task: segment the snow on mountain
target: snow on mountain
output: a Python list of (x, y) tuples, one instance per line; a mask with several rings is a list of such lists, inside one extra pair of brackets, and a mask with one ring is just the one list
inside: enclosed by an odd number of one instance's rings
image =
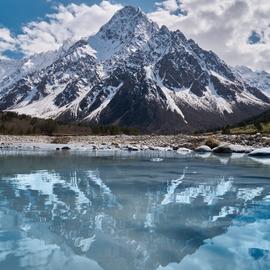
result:
[(33, 56), (18, 62), (12, 68), (0, 72), (0, 110), (9, 110), (45, 118), (55, 118), (67, 121), (83, 121), (92, 122), (108, 125), (112, 124), (138, 128), (144, 131), (173, 132), (211, 129), (238, 122), (260, 113), (270, 107), (270, 100), (258, 88), (229, 66), (212, 52), (201, 49), (193, 40), (189, 40), (179, 31), (171, 32), (164, 26), (160, 28), (154, 23), (139, 9), (128, 6), (117, 12), (108, 23), (103, 26), (95, 36), (89, 37), (64, 47), (57, 51)]
[(29, 57), (27, 57), (21, 60), (0, 60), (0, 94), (2, 89), (3, 90), (7, 88), (24, 77), (30, 74), (41, 71), (55, 62), (58, 58), (62, 56), (67, 49), (72, 45), (69, 41), (58, 50), (54, 51), (50, 51), (38, 54), (35, 54)]
[(15, 72), (19, 65), (19, 61), (6, 59), (2, 60), (0, 58), (0, 81), (1, 81), (6, 77), (10, 75)]
[(259, 89), (266, 95), (269, 97), (270, 97), (270, 74), (264, 71), (254, 71), (251, 69), (247, 67), (243, 66), (239, 66), (237, 67), (236, 68), (236, 72), (250, 84), (250, 85)]
[(98, 60), (107, 60), (112, 58), (115, 54), (119, 53), (119, 56), (129, 56), (129, 54), (135, 52), (140, 49), (142, 49), (158, 30), (158, 25), (149, 20), (145, 14), (139, 9), (129, 6), (117, 12), (116, 12), (115, 16), (110, 20), (110, 22), (103, 26), (97, 34), (93, 37), (89, 37), (89, 42), (92, 48), (95, 49)]

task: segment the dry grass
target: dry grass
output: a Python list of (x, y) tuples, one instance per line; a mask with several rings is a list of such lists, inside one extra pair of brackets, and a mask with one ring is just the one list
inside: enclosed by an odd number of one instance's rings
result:
[(208, 137), (204, 143), (204, 144), (208, 146), (212, 149), (220, 145), (220, 141), (214, 136), (209, 136), (211, 137)]
[(237, 134), (235, 135), (242, 134), (255, 134), (259, 132), (260, 133), (266, 134), (270, 134), (270, 123), (264, 123), (266, 124), (262, 124), (262, 130), (258, 130), (253, 124), (244, 126), (244, 127), (231, 128), (230, 132), (232, 133), (230, 134)]

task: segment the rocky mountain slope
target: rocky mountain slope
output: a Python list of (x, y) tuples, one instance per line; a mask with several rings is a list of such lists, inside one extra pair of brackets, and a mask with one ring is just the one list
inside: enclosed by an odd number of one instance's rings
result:
[(240, 76), (246, 80), (250, 85), (259, 89), (266, 95), (270, 97), (270, 74), (264, 71), (254, 71), (251, 69), (247, 67), (243, 66), (239, 66), (235, 68), (237, 69), (236, 70)]
[(173, 132), (211, 129), (238, 122), (256, 115), (270, 107), (270, 99), (256, 87), (251, 84), (212, 52), (201, 49), (193, 40), (189, 40), (179, 31), (171, 32), (164, 26), (160, 28), (153, 22), (139, 9), (128, 6), (117, 12), (109, 22), (101, 28), (95, 36), (83, 39), (56, 52), (50, 52), (21, 61), (14, 70), (4, 71), (0, 69), (0, 110), (10, 110), (39, 117), (59, 119), (67, 121), (79, 121), (97, 123), (105, 125), (117, 125), (129, 127), (135, 127), (147, 132)]

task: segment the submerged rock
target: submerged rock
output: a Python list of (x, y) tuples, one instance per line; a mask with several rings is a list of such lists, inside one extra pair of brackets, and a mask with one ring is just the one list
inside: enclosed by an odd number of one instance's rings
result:
[(66, 146), (61, 148), (63, 149), (62, 150), (66, 151), (72, 149), (70, 147)]
[(166, 151), (166, 148), (157, 146), (151, 146), (150, 145), (149, 150), (156, 151)]
[(149, 150), (149, 147), (147, 146), (142, 146), (141, 149), (143, 151)]
[(149, 161), (156, 162), (161, 162), (165, 159), (159, 158), (153, 158)]
[(214, 148), (213, 151), (215, 153), (225, 154), (232, 153), (232, 150), (229, 144), (223, 144), (219, 146)]
[(128, 151), (139, 151), (140, 149), (138, 147), (129, 145), (130, 146), (127, 146)]
[(95, 145), (93, 145), (92, 150), (95, 150), (93, 151), (99, 150), (99, 147)]
[(209, 146), (205, 145), (203, 145), (201, 146), (196, 148), (194, 151), (200, 153), (205, 153), (213, 151), (212, 150)]
[(256, 157), (269, 157), (270, 159), (270, 147), (266, 147), (268, 148), (263, 148), (257, 149), (249, 153), (249, 156)]
[(192, 152), (193, 151), (187, 148), (179, 148), (177, 151), (177, 153), (182, 154), (188, 154)]

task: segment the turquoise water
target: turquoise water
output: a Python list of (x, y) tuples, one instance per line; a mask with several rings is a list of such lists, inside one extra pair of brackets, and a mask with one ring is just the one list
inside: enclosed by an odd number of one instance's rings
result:
[(0, 270), (59, 270), (156, 270), (234, 270), (270, 270), (270, 167), (265, 160), (256, 160), (239, 156), (199, 156), (193, 155), (164, 157), (164, 159), (152, 159), (151, 155), (131, 155), (112, 157), (95, 157), (78, 154), (60, 153), (56, 154), (44, 153), (28, 153), (0, 152)]

